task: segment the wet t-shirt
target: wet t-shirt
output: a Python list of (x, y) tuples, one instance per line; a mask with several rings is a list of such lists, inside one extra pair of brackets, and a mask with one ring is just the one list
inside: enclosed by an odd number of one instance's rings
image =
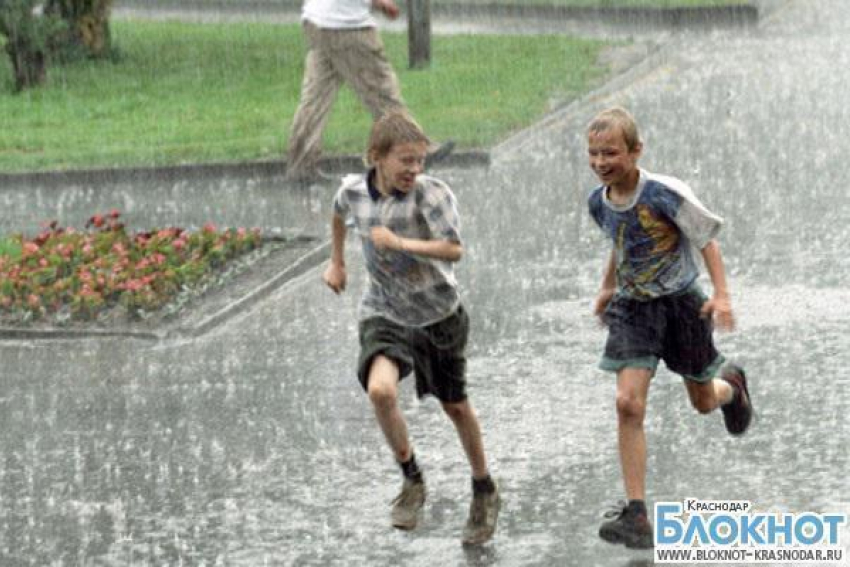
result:
[(639, 300), (647, 300), (683, 291), (700, 275), (695, 255), (711, 241), (720, 230), (723, 220), (706, 209), (688, 186), (678, 179), (653, 174), (641, 169), (639, 182), (631, 202), (621, 205), (612, 203), (608, 197), (608, 188), (604, 186), (595, 189), (589, 197), (589, 208), (592, 218), (612, 240), (615, 258), (617, 286), (621, 293)]
[(369, 280), (359, 307), (360, 320), (380, 316), (405, 326), (424, 326), (441, 320), (452, 314), (459, 306), (459, 297), (452, 263), (405, 252), (376, 249), (370, 237), (371, 229), (377, 226), (385, 226), (400, 237), (424, 240), (448, 240), (460, 243), (460, 228), (455, 196), (447, 185), (438, 179), (425, 175), (419, 176), (414, 187), (407, 194), (396, 191), (388, 196), (382, 195), (369, 181), (373, 175), (373, 170), (367, 175), (350, 175), (345, 178), (334, 199), (334, 212), (346, 220), (360, 238)]

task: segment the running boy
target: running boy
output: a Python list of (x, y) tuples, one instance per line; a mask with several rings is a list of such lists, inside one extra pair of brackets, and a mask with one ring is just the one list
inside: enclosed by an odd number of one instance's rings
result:
[[(628, 504), (600, 527), (599, 534), (604, 540), (636, 548), (652, 548), (653, 540), (645, 503), (646, 441), (643, 425), (649, 385), (660, 359), (672, 371), (682, 376), (691, 402), (697, 411), (706, 415), (720, 406), (728, 432), (736, 436), (745, 432), (751, 420), (752, 408), (743, 369), (729, 363), (721, 369), (724, 359), (712, 342), (713, 319), (725, 331), (735, 328), (720, 248), (715, 238), (723, 221), (701, 205), (688, 186), (676, 179), (652, 174), (636, 166), (643, 148), (633, 116), (620, 107), (600, 112), (588, 126), (589, 164), (602, 183), (588, 198), (591, 217), (614, 242), (605, 269), (601, 288), (593, 310), (610, 329), (600, 368), (617, 373), (616, 403), (619, 453)], [(713, 296), (707, 300), (697, 285), (698, 270), (695, 249), (702, 256), (713, 286)]]
[(335, 197), (332, 224), (332, 256), (322, 279), (337, 294), (347, 286), (344, 253), (347, 219), (360, 237), (369, 280), (360, 305), (358, 377), (374, 408), (379, 425), (403, 473), (403, 485), (391, 511), (392, 525), (401, 529), (413, 529), (425, 499), (425, 484), (407, 434), (407, 426), (397, 401), (399, 380), (414, 371), (418, 396), (435, 395), (454, 424), (472, 471), (473, 497), (463, 537), (465, 544), (481, 544), (493, 536), (500, 505), (500, 496), (488, 470), (478, 419), (466, 396), (465, 357), (469, 321), (459, 298), (452, 266), (462, 255), (455, 196), (443, 181), (421, 174), (430, 142), (417, 123), (405, 113), (394, 110), (374, 122), (366, 155), (370, 168), (365, 175), (347, 175)]

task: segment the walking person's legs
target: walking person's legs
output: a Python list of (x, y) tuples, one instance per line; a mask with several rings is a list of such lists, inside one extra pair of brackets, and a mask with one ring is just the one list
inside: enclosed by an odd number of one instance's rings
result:
[(310, 47), (306, 57), (299, 105), (294, 116), (288, 141), (286, 177), (291, 180), (306, 180), (316, 176), (321, 150), (322, 136), (333, 104), (343, 79), (336, 70), (327, 48), (328, 38), (337, 32), (333, 30), (321, 30), (309, 22), (305, 22), (304, 31)]
[(383, 45), (378, 32), (374, 27), (360, 30), (350, 30), (341, 32), (334, 37), (334, 43), (329, 48), (336, 70), (342, 78), (352, 89), (371, 113), (375, 120), (390, 110), (405, 109), (397, 76), (385, 54)]
[[(406, 110), (397, 76), (385, 54), (383, 43), (377, 30), (372, 28), (363, 30), (353, 30), (337, 37), (338, 42), (334, 45), (333, 58), (338, 72), (376, 119), (390, 110)], [(445, 159), (454, 149), (455, 143), (450, 140), (430, 148), (426, 160), (426, 167)]]

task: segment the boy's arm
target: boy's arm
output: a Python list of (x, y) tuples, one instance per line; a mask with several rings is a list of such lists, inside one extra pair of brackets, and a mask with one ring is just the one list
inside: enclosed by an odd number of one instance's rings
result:
[(372, 241), (378, 249), (392, 250), (453, 262), (460, 261), (464, 249), (460, 243), (450, 240), (426, 240), (401, 237), (384, 226), (372, 227), (371, 234)]
[(323, 281), (336, 293), (338, 294), (344, 290), (346, 285), (346, 274), (344, 250), (347, 231), (345, 224), (345, 220), (338, 214), (334, 214), (331, 223), (332, 234), (331, 245), (331, 257), (328, 265), (322, 277)]
[(701, 251), (705, 264), (713, 285), (713, 296), (703, 306), (701, 311), (704, 316), (716, 318), (719, 329), (732, 331), (735, 326), (735, 321), (731, 306), (731, 301), (727, 285), (724, 265), (719, 244), (713, 238)]
[(594, 304), (594, 315), (601, 317), (605, 310), (608, 304), (611, 300), (616, 292), (616, 275), (615, 254), (612, 248), (604, 270), (602, 284)]

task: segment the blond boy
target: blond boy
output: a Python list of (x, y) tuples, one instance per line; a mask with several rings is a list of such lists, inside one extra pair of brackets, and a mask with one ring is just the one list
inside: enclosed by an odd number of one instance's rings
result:
[[(723, 366), (724, 358), (715, 348), (712, 338), (713, 320), (722, 329), (734, 329), (734, 320), (720, 248), (715, 238), (723, 221), (705, 208), (681, 180), (649, 173), (636, 165), (643, 148), (634, 118), (622, 108), (612, 108), (598, 114), (588, 126), (589, 165), (602, 183), (589, 197), (590, 216), (611, 239), (614, 246), (606, 262), (601, 289), (593, 309), (607, 326), (609, 331), (600, 368), (616, 373), (619, 455), (628, 503), (600, 527), (599, 534), (604, 540), (636, 548), (653, 547), (653, 537), (645, 503), (646, 441), (643, 425), (649, 385), (660, 360), (683, 378), (692, 405), (703, 415), (721, 407), (728, 432), (736, 436), (745, 432), (752, 418), (752, 408), (744, 370), (732, 364)], [(713, 296), (707, 299), (698, 286), (697, 254), (703, 259), (713, 286)]]

